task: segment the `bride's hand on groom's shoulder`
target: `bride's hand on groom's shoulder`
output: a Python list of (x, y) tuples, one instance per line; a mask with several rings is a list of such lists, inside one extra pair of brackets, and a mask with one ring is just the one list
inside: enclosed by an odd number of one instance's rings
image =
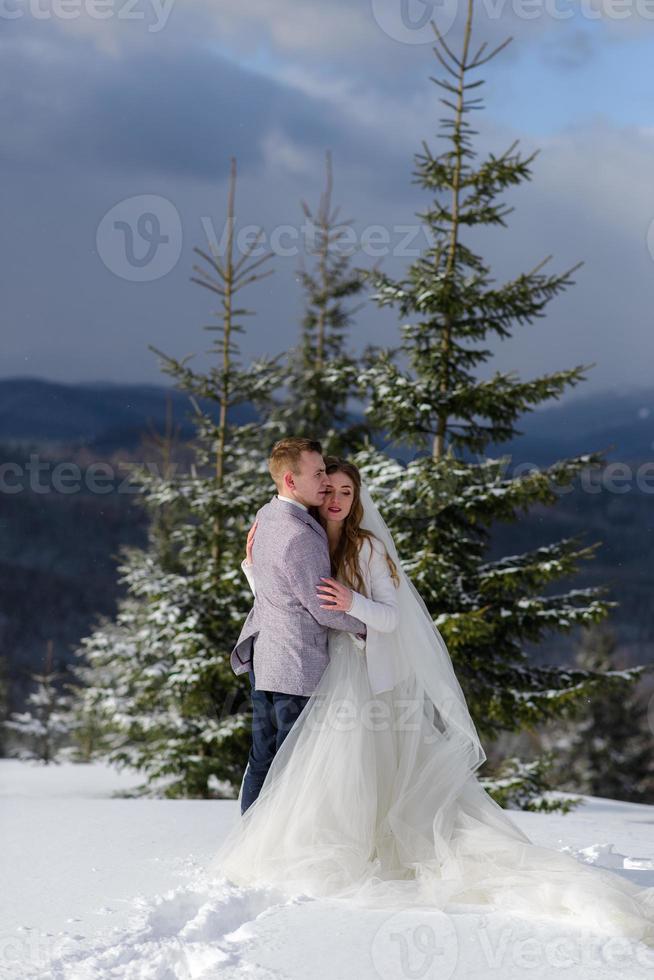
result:
[(335, 579), (321, 577), (321, 584), (317, 584), (317, 590), (318, 598), (322, 600), (321, 605), (321, 609), (329, 609), (334, 611), (349, 612), (353, 603), (353, 594), (352, 590)]
[(255, 520), (249, 531), (247, 536), (246, 547), (246, 562), (249, 566), (253, 564), (252, 548), (257, 525), (258, 522)]

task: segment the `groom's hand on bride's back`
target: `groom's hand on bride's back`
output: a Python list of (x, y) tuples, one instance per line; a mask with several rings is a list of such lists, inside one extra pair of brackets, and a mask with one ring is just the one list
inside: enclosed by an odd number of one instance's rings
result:
[(248, 532), (246, 543), (246, 562), (249, 566), (253, 564), (253, 556), (252, 552), (255, 534), (258, 522), (256, 519)]

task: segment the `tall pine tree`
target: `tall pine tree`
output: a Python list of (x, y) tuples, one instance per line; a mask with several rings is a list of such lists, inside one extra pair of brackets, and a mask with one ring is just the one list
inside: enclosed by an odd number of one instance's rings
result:
[(9, 695), (7, 679), (7, 662), (5, 657), (0, 654), (0, 757), (4, 757), (5, 753), (5, 729), (4, 724), (8, 715), (8, 703)]
[[(271, 495), (272, 487), (266, 465), (271, 432), (267, 417), (281, 375), (274, 362), (263, 359), (244, 369), (240, 363), (238, 335), (243, 332), (242, 318), (252, 312), (236, 304), (240, 290), (271, 273), (258, 271), (273, 253), (253, 259), (260, 235), (240, 257), (234, 251), (236, 164), (232, 159), (229, 188), (224, 256), (212, 242), (208, 250), (195, 248), (203, 263), (195, 266), (192, 279), (221, 299), (216, 322), (205, 327), (215, 334), (212, 365), (203, 373), (153, 347), (178, 388), (190, 392), (196, 426), (194, 459), (188, 471), (133, 467), (133, 477), (143, 491), (140, 501), (153, 517), (148, 550), (126, 549), (120, 572), (128, 591), (115, 623), (105, 624), (81, 644), (88, 672), (82, 706), (103, 718), (104, 738), (111, 741), (109, 758), (147, 773), (144, 789), (173, 796), (232, 795), (241, 778), (249, 744), (250, 708), (246, 685), (234, 675), (228, 659), (252, 599), (239, 567), (252, 514)], [(259, 417), (245, 423), (241, 416), (245, 405), (256, 408)]]
[(353, 421), (351, 399), (358, 394), (358, 362), (348, 349), (349, 335), (356, 313), (365, 303), (350, 308), (348, 301), (363, 290), (362, 274), (351, 268), (351, 245), (348, 232), (352, 220), (337, 221), (340, 208), (332, 208), (333, 178), (331, 154), (326, 152), (326, 184), (315, 213), (305, 201), (301, 202), (308, 232), (307, 251), (313, 261), (309, 269), (302, 260), (297, 274), (306, 300), (299, 344), (287, 354), (285, 376), (285, 393), (271, 419), (278, 427), (277, 436), (299, 435), (320, 440), (325, 453), (344, 454), (362, 444), (369, 427), (360, 420)]
[[(573, 589), (557, 594), (549, 586), (576, 571), (580, 560), (591, 558), (598, 544), (587, 546), (573, 537), (491, 562), (486, 555), (493, 521), (514, 521), (534, 503), (556, 503), (558, 485), (567, 486), (584, 467), (601, 463), (601, 453), (587, 454), (518, 476), (506, 475), (509, 458), (484, 457), (484, 449), (520, 434), (515, 424), (520, 415), (583, 380), (584, 365), (522, 381), (512, 372), (481, 379), (476, 372), (489, 358), (488, 338), (509, 339), (513, 328), (543, 316), (546, 305), (569, 284), (576, 266), (559, 275), (545, 275), (542, 271), (547, 259), (503, 285), (495, 286), (488, 264), (463, 241), (467, 230), (503, 226), (510, 210), (499, 201), (502, 192), (530, 178), (533, 155), (523, 159), (512, 144), (504, 153), (477, 162), (469, 116), (484, 100), (471, 95), (484, 81), (470, 76), (504, 48), (508, 40), (485, 56), (485, 44), (471, 54), (473, 0), (469, 0), (461, 55), (454, 54), (432, 21), (437, 43), (434, 50), (447, 75), (433, 81), (446, 93), (440, 100), (452, 114), (440, 120), (447, 149), (435, 156), (426, 143), (417, 155), (414, 179), (432, 198), (420, 217), (430, 234), (430, 245), (399, 280), (375, 269), (365, 274), (379, 306), (396, 307), (402, 319), (400, 348), (376, 356), (361, 379), (370, 398), (366, 414), (390, 441), (411, 448), (415, 457), (406, 465), (369, 447), (357, 457), (394, 535), (407, 569), (446, 640), (479, 732), (486, 740), (557, 716), (608, 678), (593, 670), (532, 665), (525, 650), (526, 642), (541, 642), (548, 633), (600, 621), (610, 608), (602, 589)], [(514, 761), (490, 787), (499, 802), (544, 810), (560, 805), (547, 799), (546, 767)]]
[(18, 753), (20, 757), (36, 760), (48, 764), (58, 761), (60, 751), (70, 739), (71, 725), (69, 698), (61, 683), (64, 673), (54, 667), (53, 644), (50, 639), (47, 644), (43, 669), (32, 674), (33, 689), (26, 699), (25, 711), (12, 713), (8, 720), (4, 721), (4, 727), (13, 732), (19, 743)]

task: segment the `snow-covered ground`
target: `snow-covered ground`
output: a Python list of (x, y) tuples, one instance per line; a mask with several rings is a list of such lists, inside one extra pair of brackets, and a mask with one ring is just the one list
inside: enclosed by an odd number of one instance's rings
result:
[[(212, 879), (203, 871), (219, 840), (238, 815), (236, 801), (185, 801), (114, 798), (141, 783), (141, 776), (119, 773), (102, 764), (41, 766), (14, 760), (0, 760), (0, 835), (2, 842), (2, 911), (0, 915), (0, 976), (7, 978), (169, 980), (249, 978), (253, 980), (447, 980), (451, 978), (513, 980), (531, 978), (651, 980), (654, 975), (654, 951), (640, 944), (584, 933), (558, 923), (520, 919), (495, 912), (446, 914), (429, 909), (390, 913), (386, 910), (352, 910), (334, 901), (288, 900), (273, 890), (241, 890)], [(612, 869), (644, 886), (654, 886), (654, 808), (590, 797), (570, 816), (511, 813), (535, 843), (570, 851), (582, 859)]]

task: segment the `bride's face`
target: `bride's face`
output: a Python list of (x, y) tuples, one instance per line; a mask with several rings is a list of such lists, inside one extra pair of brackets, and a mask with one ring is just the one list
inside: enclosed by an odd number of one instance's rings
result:
[(354, 486), (350, 477), (341, 471), (327, 475), (328, 484), (323, 501), (319, 507), (319, 514), (324, 521), (342, 522), (350, 512), (354, 497)]

